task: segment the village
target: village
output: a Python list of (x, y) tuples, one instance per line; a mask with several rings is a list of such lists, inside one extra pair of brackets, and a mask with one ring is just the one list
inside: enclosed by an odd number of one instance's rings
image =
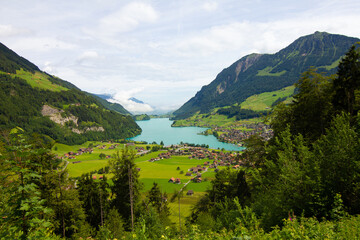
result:
[[(248, 139), (251, 136), (257, 134), (266, 140), (269, 140), (273, 135), (273, 130), (269, 128), (271, 127), (269, 125), (262, 123), (254, 123), (250, 124), (242, 124), (238, 126), (243, 128), (250, 129), (248, 130), (239, 130), (234, 128), (216, 127), (215, 127), (211, 130), (216, 133), (215, 135), (219, 141), (224, 142), (237, 144), (241, 146), (243, 145), (244, 140)], [(221, 135), (217, 134), (217, 132), (221, 132)]]
[[(189, 159), (199, 160), (206, 159), (213, 160), (204, 162), (203, 165), (197, 164), (196, 166), (189, 168), (187, 172), (184, 175), (188, 177), (193, 176), (194, 177), (190, 179), (195, 183), (200, 183), (204, 180), (200, 177), (202, 177), (202, 173), (207, 171), (209, 169), (214, 169), (214, 172), (218, 172), (220, 167), (232, 167), (233, 169), (237, 169), (243, 164), (239, 157), (239, 153), (226, 152), (220, 151), (212, 150), (202, 147), (190, 147), (186, 145), (174, 146), (170, 148), (165, 152), (160, 153), (157, 158), (152, 158), (147, 161), (151, 162), (160, 161), (164, 159), (169, 159), (173, 156), (188, 156)], [(168, 182), (171, 183), (180, 184), (182, 179), (172, 177)]]

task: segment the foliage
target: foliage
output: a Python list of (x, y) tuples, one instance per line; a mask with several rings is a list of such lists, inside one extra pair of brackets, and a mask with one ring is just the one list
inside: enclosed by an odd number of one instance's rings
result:
[(105, 176), (101, 179), (99, 181), (95, 181), (92, 177), (92, 175), (86, 174), (82, 175), (78, 181), (79, 198), (82, 203), (83, 208), (85, 211), (86, 217), (86, 221), (90, 224), (92, 228), (97, 228), (100, 226), (104, 226), (104, 222), (105, 216), (109, 209), (109, 203), (108, 199), (109, 197), (109, 193), (107, 190), (109, 187), (107, 180)]
[(37, 161), (33, 161), (43, 149), (37, 149), (29, 143), (27, 139), (23, 134), (23, 129), (17, 128), (11, 131), (9, 135), (5, 137), (6, 144), (0, 153), (1, 166), (2, 170), (1, 181), (1, 198), (7, 202), (1, 201), (1, 227), (0, 238), (17, 238), (21, 239), (48, 238), (52, 235), (53, 226), (49, 219), (51, 209), (45, 206), (45, 200), (41, 198), (41, 193), (38, 185), (38, 181), (42, 176), (35, 170), (41, 167)]
[(229, 118), (236, 117), (236, 120), (247, 119), (256, 118), (266, 114), (267, 113), (266, 111), (258, 112), (248, 109), (242, 109), (241, 107), (237, 106), (230, 106), (232, 107), (225, 108), (221, 108), (217, 110), (217, 112), (218, 114), (227, 116)]
[(118, 211), (121, 216), (127, 223), (126, 227), (129, 229), (130, 226), (132, 226), (132, 221), (135, 213), (138, 209), (139, 202), (140, 198), (140, 194), (141, 184), (139, 181), (139, 173), (134, 162), (135, 154), (134, 150), (126, 147), (120, 151), (122, 152), (117, 151), (114, 157), (114, 159), (109, 161), (111, 169), (111, 171), (114, 175), (112, 179), (113, 181), (113, 186), (111, 186), (112, 196), (112, 200), (111, 205)]

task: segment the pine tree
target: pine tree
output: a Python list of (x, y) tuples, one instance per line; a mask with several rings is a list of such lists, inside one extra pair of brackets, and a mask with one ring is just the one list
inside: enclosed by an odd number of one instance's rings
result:
[(127, 147), (121, 150), (121, 153), (118, 151), (115, 155), (114, 159), (110, 161), (111, 171), (114, 175), (112, 179), (114, 184), (111, 188), (113, 196), (111, 205), (118, 210), (119, 213), (128, 224), (127, 224), (133, 231), (134, 223), (134, 217), (138, 203), (139, 203), (140, 195), (141, 184), (139, 181), (139, 174), (134, 161), (136, 153), (131, 149)]

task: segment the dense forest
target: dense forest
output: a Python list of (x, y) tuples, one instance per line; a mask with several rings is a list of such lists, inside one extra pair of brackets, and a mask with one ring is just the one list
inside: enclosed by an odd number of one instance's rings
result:
[(243, 109), (239, 106), (230, 106), (232, 107), (222, 108), (218, 109), (216, 113), (218, 114), (227, 116), (229, 118), (235, 117), (237, 121), (241, 120), (242, 119), (248, 119), (255, 118), (263, 116), (267, 114), (267, 111), (255, 111), (248, 109)]
[[(77, 180), (68, 178), (60, 160), (50, 153), (51, 142), (45, 142), (35, 134), (28, 134), (18, 127), (9, 132), (2, 132), (0, 149), (0, 239), (76, 239), (89, 237), (95, 239), (231, 239), (360, 239), (360, 230), (360, 137), (360, 49), (357, 45), (352, 47), (341, 61), (336, 75), (324, 75), (311, 68), (304, 73), (296, 85), (298, 89), (291, 104), (277, 104), (269, 119), (275, 133), (273, 138), (266, 142), (258, 136), (251, 137), (246, 143), (247, 148), (240, 157), (244, 165), (238, 171), (228, 168), (217, 172), (210, 189), (194, 207), (186, 223), (178, 228), (170, 223), (166, 194), (161, 192), (156, 184), (146, 195), (140, 195), (141, 185), (134, 161), (135, 154), (129, 147), (115, 155), (109, 167), (113, 177), (110, 185), (108, 179), (94, 180), (91, 175), (84, 175)], [(172, 194), (172, 199), (180, 199), (180, 193)], [(72, 111), (83, 110), (74, 108)]]

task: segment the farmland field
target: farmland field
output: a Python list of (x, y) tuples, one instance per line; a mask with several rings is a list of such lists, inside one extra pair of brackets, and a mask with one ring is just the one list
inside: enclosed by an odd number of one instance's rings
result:
[[(211, 180), (215, 178), (215, 173), (213, 169), (208, 169), (202, 173), (202, 183), (195, 183), (190, 180), (195, 176), (185, 176), (189, 168), (195, 167), (200, 164), (202, 167), (204, 162), (213, 160), (205, 159), (200, 160), (194, 159), (189, 159), (187, 155), (183, 156), (173, 156), (169, 159), (164, 159), (152, 162), (147, 161), (153, 158), (157, 158), (159, 154), (167, 151), (150, 152), (142, 156), (136, 156), (135, 161), (137, 168), (140, 168), (140, 181), (143, 185), (142, 194), (145, 198), (147, 192), (152, 188), (154, 182), (157, 183), (161, 191), (167, 193), (169, 200), (175, 191), (179, 191), (187, 183), (188, 183), (184, 189), (184, 194), (180, 201), (181, 205), (181, 218), (184, 223), (186, 218), (191, 213), (191, 209), (198, 200), (205, 194), (206, 190), (211, 188)], [(73, 159), (66, 159), (67, 163), (67, 169), (70, 177), (78, 177), (83, 174), (93, 172), (92, 175), (98, 178), (102, 175), (97, 173), (98, 170), (106, 167), (111, 159), (100, 159), (99, 154), (103, 153), (108, 156), (111, 156), (119, 150), (124, 149), (124, 144), (120, 144), (114, 149), (108, 149), (114, 144), (98, 142), (87, 142), (81, 145), (70, 146), (62, 144), (56, 144), (53, 148), (54, 153), (61, 156), (69, 152), (77, 152), (78, 149), (90, 146), (95, 146), (100, 145), (97, 147), (93, 147), (93, 152), (84, 154), (77, 156)], [(178, 224), (179, 220), (178, 200), (173, 202), (169, 202), (169, 206), (171, 214), (170, 219), (173, 223)], [(181, 178), (181, 184), (169, 183), (169, 179), (172, 178)], [(144, 145), (136, 144), (136, 147), (142, 147), (146, 150), (146, 146), (154, 146), (152, 145)], [(110, 184), (112, 184), (111, 178), (113, 174), (106, 174)], [(194, 195), (190, 196), (186, 195), (189, 190), (194, 190)], [(99, 149), (99, 147), (106, 145), (104, 149)]]
[[(151, 152), (143, 156), (137, 156), (135, 162), (138, 168), (140, 168), (140, 180), (143, 184), (143, 191), (145, 192), (151, 189), (153, 182), (157, 182), (163, 192), (172, 193), (176, 190), (179, 190), (184, 184), (190, 180), (194, 176), (185, 176), (189, 168), (199, 165), (203, 165), (204, 162), (209, 161), (208, 159), (199, 160), (193, 159), (189, 159), (188, 156), (173, 156), (169, 159), (165, 159), (153, 162), (147, 161), (152, 158), (156, 158), (159, 154), (166, 151), (157, 151), (155, 152)], [(88, 147), (90, 143), (95, 146), (99, 144), (100, 146), (105, 145), (105, 149), (99, 149), (98, 147), (94, 147), (92, 153), (85, 153), (74, 158), (76, 159), (68, 159), (67, 169), (70, 177), (78, 177), (83, 174), (92, 172), (104, 168), (108, 165), (109, 159), (100, 159), (99, 154), (103, 153), (108, 156), (112, 156), (116, 151), (120, 150), (125, 146), (121, 144), (114, 149), (109, 149), (110, 143), (92, 142), (87, 142), (81, 145), (69, 146), (62, 144), (56, 144), (53, 149), (53, 152), (61, 156), (69, 152), (77, 152), (78, 149)], [(205, 181), (198, 183), (190, 183), (187, 188), (189, 190), (194, 190), (194, 192), (204, 192), (210, 185), (210, 181), (214, 178), (215, 174), (213, 170), (211, 168), (201, 176)], [(173, 177), (181, 179), (181, 184), (176, 184), (167, 182)], [(92, 174), (98, 177), (100, 174), (96, 174)], [(111, 177), (109, 173), (107, 177)]]

